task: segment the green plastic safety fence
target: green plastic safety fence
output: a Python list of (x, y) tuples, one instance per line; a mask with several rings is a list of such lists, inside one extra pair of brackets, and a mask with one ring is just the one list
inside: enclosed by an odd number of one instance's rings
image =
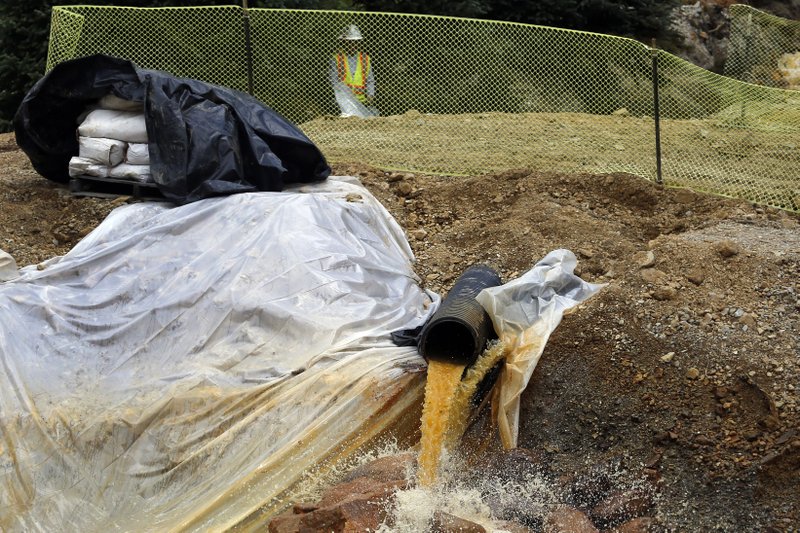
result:
[[(247, 91), (251, 72), (254, 96), (296, 123), (321, 148), (331, 162), (363, 163), (381, 168), (456, 175), (485, 173), (524, 167), (557, 172), (629, 172), (651, 180), (657, 179), (654, 116), (653, 60), (657, 60), (664, 182), (800, 212), (799, 92), (758, 86), (711, 73), (675, 57), (626, 38), (522, 24), (459, 18), (387, 13), (262, 9), (245, 10), (236, 6), (191, 8), (138, 8), (75, 6), (54, 8), (48, 68), (74, 57), (102, 53), (130, 59), (136, 64)], [(358, 48), (369, 61), (375, 95), (368, 102), (376, 117), (343, 117), (332, 86), (341, 73), (335, 57), (346, 45), (340, 37), (353, 24), (363, 36)], [(250, 55), (246, 45), (245, 14), (249, 23)]]

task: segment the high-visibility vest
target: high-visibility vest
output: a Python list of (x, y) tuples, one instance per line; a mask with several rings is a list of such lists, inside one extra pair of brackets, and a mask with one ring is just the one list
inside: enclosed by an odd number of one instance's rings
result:
[(338, 78), (342, 82), (349, 87), (359, 101), (363, 103), (366, 101), (366, 81), (369, 75), (370, 69), (370, 60), (369, 55), (358, 52), (355, 72), (351, 72), (346, 56), (340, 53), (335, 56)]

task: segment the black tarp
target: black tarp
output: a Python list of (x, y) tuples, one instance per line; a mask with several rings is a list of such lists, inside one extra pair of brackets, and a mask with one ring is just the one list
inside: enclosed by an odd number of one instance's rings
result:
[(143, 102), (149, 143), (151, 173), (163, 196), (180, 205), (204, 198), (243, 192), (282, 190), (285, 184), (320, 181), (329, 177), (330, 169), (320, 150), (292, 123), (254, 98), (241, 92), (191, 79), (178, 78), (164, 72), (140, 69), (129, 61), (102, 55), (95, 55), (59, 64), (35, 84), (21, 103), (14, 120), (17, 144), (28, 156), (37, 172), (54, 182), (69, 182), (68, 163), (71, 157), (78, 154), (77, 119), (87, 106), (109, 93), (128, 100)]

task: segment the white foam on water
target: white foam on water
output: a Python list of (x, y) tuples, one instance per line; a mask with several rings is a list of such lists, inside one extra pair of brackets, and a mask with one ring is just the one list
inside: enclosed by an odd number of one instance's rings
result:
[(497, 532), (505, 531), (495, 524), (503, 517), (495, 516), (495, 511), (524, 506), (528, 515), (544, 516), (559, 500), (550, 483), (543, 476), (531, 475), (520, 481), (514, 482), (505, 481), (490, 472), (473, 471), (462, 458), (446, 453), (443, 457), (441, 476), (433, 486), (424, 488), (418, 486), (397, 492), (393, 503), (388, 507), (389, 520), (379, 528), (378, 533), (422, 533), (430, 531), (431, 521), (436, 511), (444, 512), (481, 525), (488, 531)]

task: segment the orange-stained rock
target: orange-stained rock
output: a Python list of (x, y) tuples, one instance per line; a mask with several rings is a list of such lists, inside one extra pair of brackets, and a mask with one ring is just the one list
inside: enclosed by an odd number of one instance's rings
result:
[(344, 479), (345, 483), (361, 477), (371, 478), (378, 481), (385, 482), (397, 480), (404, 480), (408, 471), (414, 471), (416, 467), (416, 454), (410, 452), (401, 454), (388, 456), (380, 458), (360, 466), (351, 471)]
[(299, 515), (300, 519), (298, 533), (326, 532), (345, 533), (361, 533), (367, 531), (376, 531), (381, 524), (386, 518), (386, 503), (379, 498), (358, 495), (328, 507), (322, 508), (310, 513)]
[(385, 496), (390, 496), (399, 489), (404, 489), (408, 487), (408, 482), (405, 480), (397, 480), (385, 482), (381, 482), (370, 478), (361, 477), (348, 482), (335, 485), (324, 492), (317, 506), (321, 508), (330, 506), (356, 495), (375, 495), (379, 498)]
[(303, 515), (294, 513), (290, 510), (275, 517), (269, 522), (268, 529), (269, 533), (297, 533), (300, 529), (300, 520)]

